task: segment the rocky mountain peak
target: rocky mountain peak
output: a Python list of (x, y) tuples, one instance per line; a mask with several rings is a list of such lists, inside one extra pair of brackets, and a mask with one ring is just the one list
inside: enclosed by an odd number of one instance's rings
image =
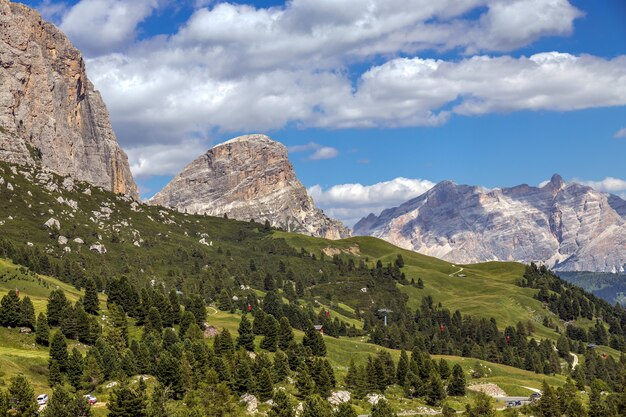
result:
[(481, 188), (442, 182), (423, 194), (397, 207), (384, 210), (379, 216), (369, 215), (354, 226), (354, 235), (370, 235), (384, 239), (398, 246), (457, 263), (470, 263), (486, 261), (499, 261), (544, 262), (558, 270), (621, 272), (626, 271), (626, 202), (619, 197), (605, 194), (586, 186), (574, 183), (566, 184), (560, 176), (554, 175), (549, 183), (540, 188), (526, 185), (489, 191)]
[(549, 182), (543, 187), (545, 188), (549, 188), (553, 190), (561, 190), (565, 185), (566, 184), (562, 177), (558, 174), (554, 174), (551, 178)]
[(162, 190), (149, 200), (149, 204), (155, 204), (193, 213), (219, 216), (226, 214), (231, 218), (247, 221), (251, 219), (262, 222), (268, 220), (273, 226), (301, 233), (335, 239), (350, 237), (350, 231), (338, 221), (330, 219), (320, 210), (315, 207), (313, 201), (297, 177), (292, 165), (289, 161), (287, 148), (282, 144), (273, 140), (266, 135), (254, 134), (235, 138), (218, 145), (208, 151), (189, 164)]
[(107, 110), (101, 97), (87, 77), (83, 58), (67, 37), (52, 24), (44, 21), (37, 12), (24, 5), (0, 0), (0, 107), (0, 159), (17, 164), (40, 164), (51, 171), (86, 181), (112, 191), (138, 198), (139, 193), (130, 171), (127, 157), (118, 144), (110, 123)]

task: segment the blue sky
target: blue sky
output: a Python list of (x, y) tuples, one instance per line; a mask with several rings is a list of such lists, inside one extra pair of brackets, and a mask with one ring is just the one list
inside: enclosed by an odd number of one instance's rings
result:
[(106, 100), (119, 141), (126, 150), (144, 198), (156, 193), (181, 168), (211, 146), (243, 133), (265, 133), (291, 147), (290, 157), (302, 182), (310, 189), (319, 206), (350, 224), (366, 213), (401, 203), (443, 179), (489, 187), (511, 186), (522, 183), (537, 184), (558, 172), (567, 180), (590, 182), (600, 190), (626, 195), (626, 86), (626, 3), (620, 0), (595, 1), (539, 0), (471, 0), (464, 9), (456, 1), (384, 0), (310, 0), (245, 2), (142, 0), (86, 0), (68, 2), (26, 1), (62, 28), (87, 57), (88, 73)]

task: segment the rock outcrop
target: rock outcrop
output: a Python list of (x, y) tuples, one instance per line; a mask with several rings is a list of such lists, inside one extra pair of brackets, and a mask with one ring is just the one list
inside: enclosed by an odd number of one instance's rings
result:
[(598, 192), (589, 187), (574, 183), (566, 183), (556, 174), (543, 188), (524, 185), (511, 188), (488, 190), (478, 187), (459, 185), (445, 180), (422, 195), (394, 208), (385, 210), (378, 216), (371, 214), (354, 225), (354, 235), (369, 235), (381, 238), (401, 247), (457, 263), (470, 263), (495, 260), (529, 262), (543, 262), (557, 270), (612, 272), (624, 272), (626, 268), (626, 202), (618, 197)]
[(147, 202), (192, 213), (219, 216), (226, 214), (230, 218), (246, 221), (252, 219), (261, 222), (268, 220), (272, 226), (295, 232), (332, 239), (350, 237), (350, 231), (338, 221), (329, 218), (319, 209), (315, 207), (313, 201), (297, 177), (289, 160), (286, 147), (264, 135), (247, 135), (230, 140), (211, 149), (188, 165), (168, 185)]
[(24, 164), (38, 163), (54, 172), (86, 181), (112, 191), (138, 198), (139, 193), (130, 171), (127, 157), (118, 144), (110, 123), (108, 113), (100, 95), (86, 76), (84, 61), (80, 53), (54, 25), (43, 20), (37, 12), (21, 4), (0, 0), (0, 159), (13, 163)]

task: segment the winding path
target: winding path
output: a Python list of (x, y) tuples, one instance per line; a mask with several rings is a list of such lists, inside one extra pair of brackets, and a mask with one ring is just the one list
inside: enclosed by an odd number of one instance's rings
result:
[(460, 273), (465, 269), (461, 267), (458, 268), (461, 268), (457, 271), (450, 274), (448, 275), (451, 277)]

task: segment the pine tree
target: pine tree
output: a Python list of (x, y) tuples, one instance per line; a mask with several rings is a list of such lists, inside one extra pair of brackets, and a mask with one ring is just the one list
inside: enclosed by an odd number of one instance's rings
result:
[(399, 385), (403, 385), (407, 374), (409, 369), (409, 360), (406, 351), (402, 350), (401, 352), (396, 371), (396, 383)]
[(297, 390), (297, 394), (298, 398), (302, 399), (312, 394), (315, 388), (315, 384), (314, 381), (306, 367), (303, 365), (299, 368), (298, 368), (295, 385)]
[(417, 284), (417, 288), (419, 289), (423, 289), (424, 287), (424, 283), (421, 277), (419, 278), (418, 279)]
[(84, 388), (88, 391), (92, 391), (100, 384), (104, 381), (104, 373), (102, 368), (99, 362), (96, 357), (95, 349), (92, 349), (87, 355), (84, 362), (84, 366), (82, 378), (82, 384)]
[(36, 332), (35, 330), (36, 336), (36, 343), (47, 347), (49, 343), (50, 331), (47, 318), (44, 313), (40, 313), (37, 319)]
[(99, 302), (97, 288), (95, 282), (92, 278), (87, 278), (85, 282), (85, 293), (83, 302), (83, 306), (86, 312), (93, 315), (97, 315), (99, 310)]
[(439, 406), (446, 397), (446, 393), (442, 382), (438, 372), (432, 370), (426, 389), (426, 404), (433, 406)]
[(254, 388), (254, 380), (249, 360), (246, 354), (238, 354), (237, 363), (234, 370), (234, 386), (235, 391), (241, 394), (253, 392)]
[(19, 374), (11, 378), (8, 390), (9, 404), (14, 411), (11, 415), (22, 417), (35, 417), (38, 413), (38, 405), (36, 401), (34, 391), (31, 385), (24, 375)]
[(237, 339), (237, 346), (245, 349), (248, 351), (254, 351), (255, 348), (254, 343), (254, 334), (252, 331), (252, 325), (248, 319), (246, 314), (243, 314), (240, 322), (238, 331), (239, 335)]
[[(589, 417), (604, 417), (608, 414), (606, 405), (601, 396), (602, 388), (602, 382), (595, 380), (591, 385), (591, 390), (589, 396), (589, 412), (588, 410)], [(544, 387), (543, 385), (544, 393), (539, 402), (539, 409), (542, 417), (551, 417), (554, 415), (554, 411), (561, 411), (559, 410), (554, 410), (547, 404), (542, 404), (545, 396), (545, 390), (547, 385), (544, 381)]]
[(52, 360), (49, 362), (48, 383), (51, 388), (62, 383), (63, 379), (60, 367), (57, 361)]
[(452, 371), (452, 376), (447, 390), (449, 395), (454, 396), (464, 396), (466, 392), (466, 387), (465, 389), (466, 381), (464, 372), (462, 368), (459, 364), (455, 364)]
[(392, 408), (389, 404), (385, 399), (381, 399), (373, 406), (372, 410), (371, 417), (397, 417)]
[(169, 391), (161, 384), (157, 384), (154, 388), (152, 394), (149, 399), (147, 406), (147, 417), (170, 417), (165, 407), (168, 397)]
[(131, 388), (126, 380), (124, 380), (113, 390), (110, 401), (106, 404), (109, 411), (109, 417), (147, 417), (144, 393), (140, 390)]
[(144, 326), (144, 332), (148, 333), (150, 332), (154, 332), (158, 334), (161, 334), (163, 327), (161, 316), (158, 309), (155, 307), (151, 307), (148, 312)]
[(438, 369), (441, 379), (445, 381), (449, 378), (450, 374), (450, 369), (448, 363), (445, 359), (441, 358), (439, 362)]
[(67, 375), (70, 383), (74, 388), (78, 389), (80, 386), (83, 372), (84, 364), (83, 357), (76, 347), (74, 347), (70, 356), (69, 356), (67, 368)]
[(313, 355), (316, 356), (326, 356), (326, 347), (322, 335), (315, 329), (313, 325), (309, 322), (306, 327), (302, 345), (310, 348)]
[(172, 316), (170, 321), (174, 324), (179, 324), (181, 317), (181, 308), (177, 293), (173, 288), (169, 293), (168, 297), (171, 308), (171, 312)]
[(290, 372), (289, 364), (287, 355), (282, 351), (278, 350), (274, 357), (273, 367), (277, 382), (280, 382), (286, 379)]
[(279, 322), (279, 328), (278, 345), (281, 350), (286, 350), (294, 339), (294, 335), (293, 330), (288, 318), (286, 316), (282, 316)]
[(157, 370), (156, 375), (160, 383), (170, 388), (174, 399), (178, 399), (182, 397), (184, 390), (180, 361), (178, 360), (167, 351), (163, 351), (160, 356), (157, 365)]
[(63, 312), (68, 307), (70, 303), (66, 298), (64, 292), (60, 289), (55, 289), (49, 294), (47, 306), (47, 314), (48, 322), (49, 326), (56, 326), (60, 324)]
[[(561, 405), (561, 410), (563, 414), (569, 417), (586, 417), (587, 414), (581, 401), (577, 394), (577, 390), (570, 378), (568, 377), (565, 385), (557, 389), (557, 396)], [(618, 413), (619, 415), (624, 413)]]
[(234, 353), (234, 345), (231, 334), (228, 330), (224, 328), (214, 339), (214, 350), (217, 356), (222, 356), (231, 357)]
[(348, 403), (342, 403), (340, 404), (339, 404), (336, 410), (333, 415), (333, 417), (357, 417), (357, 414), (353, 407)]
[(184, 335), (185, 335), (187, 330), (191, 324), (195, 322), (195, 318), (191, 312), (187, 311), (184, 311), (181, 316), (179, 330), (179, 334)]
[(327, 417), (332, 415), (332, 408), (328, 402), (317, 395), (314, 395), (307, 398), (304, 402), (301, 417)]
[(466, 413), (468, 417), (495, 417), (496, 413), (493, 407), (492, 399), (484, 393), (477, 393), (475, 401), (473, 406), (468, 406), (467, 413)]
[(268, 350), (272, 352), (276, 351), (278, 344), (278, 337), (279, 327), (278, 322), (272, 315), (268, 315), (265, 321), (265, 337), (261, 341), (260, 348)]
[(295, 412), (287, 394), (281, 390), (277, 390), (273, 398), (274, 403), (268, 414), (268, 417), (295, 417)]
[(54, 335), (50, 344), (50, 351), (49, 353), (51, 361), (56, 361), (58, 364), (61, 372), (65, 372), (67, 368), (68, 360), (68, 354), (66, 338), (61, 331), (57, 331)]
[(272, 398), (273, 388), (273, 384), (271, 375), (269, 370), (266, 368), (261, 371), (258, 377), (257, 384), (257, 393), (259, 397), (260, 401), (264, 402)]
[(130, 349), (126, 349), (122, 355), (121, 363), (120, 365), (122, 370), (128, 378), (136, 374), (138, 370), (134, 353)]
[(43, 417), (91, 417), (92, 415), (91, 407), (82, 395), (73, 396), (61, 386), (55, 387), (52, 395), (47, 405), (39, 415)]
[(11, 289), (5, 296), (3, 296), (0, 302), (0, 325), (7, 327), (16, 327), (20, 325), (21, 320), (20, 301), (16, 291)]
[(315, 383), (316, 392), (323, 398), (329, 397), (331, 393), (332, 385), (330, 377), (327, 370), (324, 366), (320, 364), (322, 366), (318, 366), (316, 371), (313, 376)]
[(276, 287), (274, 278), (268, 273), (267, 272), (264, 281), (264, 289), (267, 291), (272, 291), (276, 289), (275, 287)]
[[(561, 417), (561, 413), (559, 401), (553, 388), (544, 381), (542, 387), (542, 395), (537, 404), (537, 410), (539, 415), (543, 417)], [(606, 414), (602, 414), (603, 416)]]

